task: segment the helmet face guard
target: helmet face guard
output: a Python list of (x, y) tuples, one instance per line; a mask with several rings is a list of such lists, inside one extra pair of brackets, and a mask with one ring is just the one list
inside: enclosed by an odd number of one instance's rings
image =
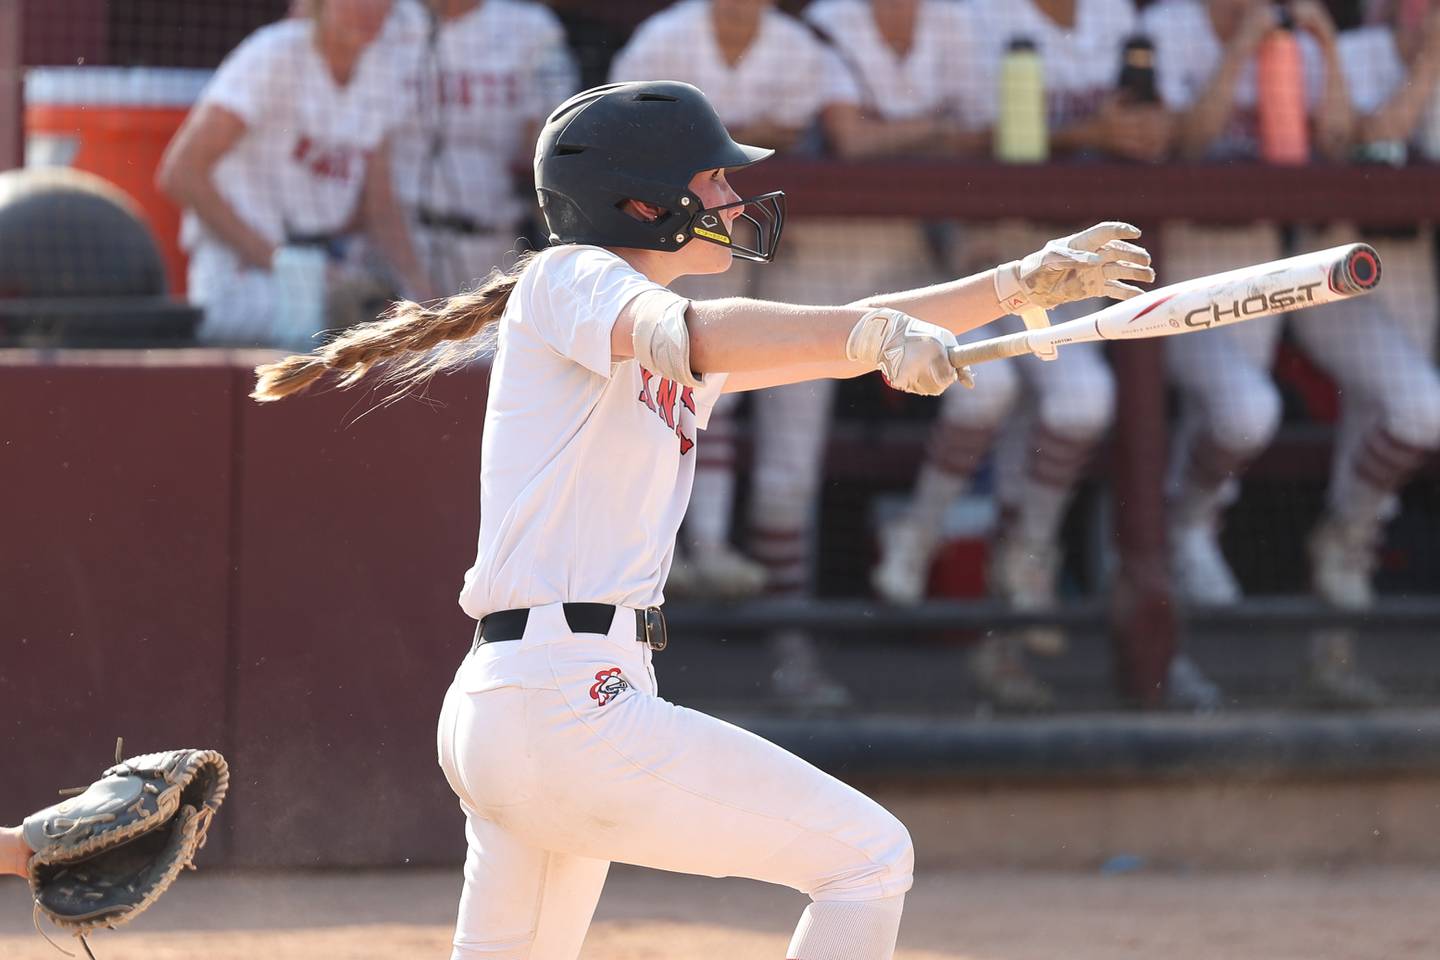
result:
[[(770, 263), (774, 258), (783, 228), (785, 216), (785, 197), (783, 191), (773, 191), (758, 196), (700, 210), (692, 217), (684, 232), (690, 236), (730, 248), (733, 257), (755, 262)], [(721, 212), (740, 207), (742, 211), (728, 230)]]

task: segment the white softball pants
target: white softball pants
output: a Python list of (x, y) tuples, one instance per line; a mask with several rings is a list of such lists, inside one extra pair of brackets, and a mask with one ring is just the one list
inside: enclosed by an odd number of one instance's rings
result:
[[(892, 956), (901, 897), (912, 884), (913, 850), (905, 827), (874, 801), (773, 744), (730, 724), (658, 698), (649, 648), (634, 639), (634, 614), (622, 609), (607, 635), (572, 635), (557, 604), (532, 609), (524, 639), (483, 645), (464, 660), (444, 701), (438, 732), (439, 761), (465, 812), (468, 852), (452, 957), (456, 960), (571, 960), (577, 958), (611, 861), (700, 875), (747, 877), (792, 887), (835, 909), (806, 916), (788, 955), (803, 960), (883, 960)], [(863, 917), (834, 948), (825, 916)]]
[[(1374, 295), (1298, 312), (1292, 320), (1296, 342), (1340, 384), (1345, 409), (1335, 453), (1331, 491), (1332, 503), (1346, 499), (1350, 458), (1368, 431), (1379, 425), (1400, 442), (1423, 450), (1440, 446), (1440, 380), (1432, 358), (1437, 306), (1430, 244), (1419, 240), (1376, 240), (1383, 264), (1382, 285)], [(1262, 451), (1273, 438), (1281, 417), (1281, 398), (1269, 372), (1283, 318), (1271, 317), (1165, 340), (1168, 368), (1185, 399), (1173, 472), (1184, 461), (1183, 448), (1202, 429), (1217, 445), (1248, 458)], [(1202, 228), (1188, 225), (1167, 232), (1164, 249), (1167, 283), (1281, 257), (1279, 234), (1273, 225), (1259, 224), (1247, 227)], [(1304, 235), (1304, 249), (1319, 249), (1354, 239), (1357, 231), (1338, 228)]]
[[(996, 447), (996, 492), (1003, 505), (1019, 506), (1025, 497), (1024, 478), (1029, 460), (1034, 454), (1036, 432), (1076, 445), (1096, 443), (1114, 420), (1116, 382), (1099, 344), (1076, 344), (1065, 347), (1054, 362), (1025, 356), (1006, 363), (987, 364), (975, 370), (976, 388), (948, 390), (942, 397), (939, 414), (940, 437), (947, 428), (963, 430), (1001, 430)], [(1042, 248), (1047, 241), (1065, 234), (1067, 229), (1013, 221), (966, 226), (952, 262), (955, 270), (961, 276), (985, 270)], [(1003, 317), (960, 338), (964, 343), (1025, 329), (1019, 317)], [(1109, 300), (1086, 300), (1049, 310), (1051, 322), (1056, 324), (1101, 309)]]

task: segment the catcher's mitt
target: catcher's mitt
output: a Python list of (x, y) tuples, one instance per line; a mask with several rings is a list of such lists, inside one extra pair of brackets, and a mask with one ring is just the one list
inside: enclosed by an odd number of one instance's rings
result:
[(217, 751), (189, 749), (147, 754), (120, 761), (121, 745), (117, 742), (116, 765), (104, 771), (100, 779), (71, 798), (24, 819), (23, 838), (34, 852), (27, 866), (37, 914), (43, 912), (53, 923), (80, 938), (88, 953), (85, 935), (98, 927), (116, 927), (139, 915), (166, 891), (204, 843), (209, 823), (227, 793), (229, 777), (227, 763)]

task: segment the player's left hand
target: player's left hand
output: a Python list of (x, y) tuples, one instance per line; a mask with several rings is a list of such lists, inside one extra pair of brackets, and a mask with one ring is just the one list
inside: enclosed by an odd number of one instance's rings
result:
[(1149, 253), (1143, 247), (1126, 241), (1141, 237), (1140, 229), (1127, 223), (1107, 221), (1069, 236), (1050, 241), (1040, 250), (998, 268), (996, 286), (1003, 306), (1011, 313), (1029, 306), (1049, 309), (1065, 303), (1101, 296), (1124, 300), (1144, 292), (1129, 281), (1147, 283), (1155, 280)]

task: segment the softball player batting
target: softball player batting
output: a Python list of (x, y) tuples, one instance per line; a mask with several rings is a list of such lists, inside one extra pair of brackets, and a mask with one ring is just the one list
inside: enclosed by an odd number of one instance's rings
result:
[(675, 81), (605, 85), (579, 94), (550, 114), (536, 147), (536, 185), (553, 246), (476, 290), (427, 306), (403, 302), (379, 322), (347, 332), (317, 351), (260, 368), (256, 399), (280, 399), (331, 373), (354, 379), (385, 362), (404, 383), (488, 348), (495, 349), (482, 450), (478, 559), (465, 577), (460, 604), (480, 625), (441, 708), (439, 760), (465, 811), (469, 845), (453, 957), (564, 960), (577, 957), (611, 860), (711, 876), (743, 876), (791, 886), (811, 895), (786, 956), (800, 960), (873, 960), (891, 957), (914, 858), (906, 830), (894, 817), (853, 789), (746, 731), (658, 698), (652, 655), (666, 644), (661, 593), (694, 474), (698, 436), (722, 393), (881, 371), (897, 389), (935, 395), (955, 382), (954, 335), (1000, 315), (1000, 298), (1014, 295), (1043, 304), (1089, 296), (1111, 280), (1150, 280), (1145, 251), (1117, 238), (1135, 233), (1119, 223), (1100, 257), (1055, 244), (1021, 263), (921, 290), (880, 296), (848, 307), (802, 307), (754, 300), (688, 301), (667, 289), (681, 275), (724, 272), (734, 256), (766, 262), (774, 256), (783, 220), (782, 194), (739, 199), (724, 174), (768, 157), (771, 151), (735, 143), (698, 89)]
[(566, 47), (564, 30), (550, 9), (527, 0), (400, 0), (386, 30), (401, 58), (409, 105), (393, 140), (394, 189), (410, 217), (421, 260), (438, 290), (455, 291), (482, 280), (514, 247), (531, 204), (518, 190), (516, 172), (528, 164), (528, 150), (549, 107), (575, 92), (577, 69)]
[[(753, 465), (745, 541), (753, 560), (730, 545), (735, 476), (735, 394), (721, 399), (713, 412), (704, 445), (698, 453), (693, 495), (683, 526), (669, 588), (704, 596), (738, 597), (761, 592), (796, 599), (812, 590), (816, 501), (833, 397), (833, 381), (823, 380), (758, 391), (751, 402)], [(786, 151), (802, 148), (817, 119), (855, 101), (854, 87), (831, 53), (804, 25), (767, 2), (733, 3), (685, 0), (644, 21), (612, 64), (610, 80), (673, 79), (704, 89), (720, 117), (740, 140)], [(775, 271), (740, 265), (723, 274), (688, 278), (677, 289), (686, 296), (706, 299), (735, 296), (808, 303), (843, 303), (896, 284), (877, 275), (882, 263), (856, 272), (824, 255), (838, 253), (832, 240), (816, 251), (816, 236), (831, 237), (826, 225), (791, 220)], [(826, 708), (845, 705), (849, 691), (825, 670), (815, 642), (803, 631), (785, 630), (768, 637), (776, 665), (771, 684), (777, 697), (790, 706)], [(775, 77), (783, 75), (788, 81), (777, 88)]]

